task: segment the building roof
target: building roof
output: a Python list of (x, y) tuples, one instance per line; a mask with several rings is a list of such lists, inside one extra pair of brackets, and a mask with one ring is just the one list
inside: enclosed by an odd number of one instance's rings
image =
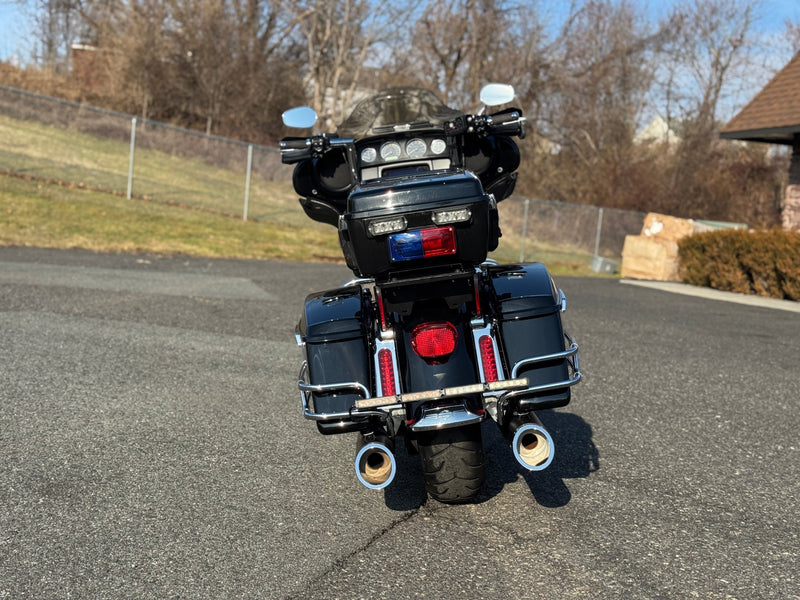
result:
[(723, 127), (720, 134), (721, 138), (755, 141), (777, 144), (792, 144), (794, 136), (800, 134), (800, 53), (797, 53), (792, 59), (746, 106)]

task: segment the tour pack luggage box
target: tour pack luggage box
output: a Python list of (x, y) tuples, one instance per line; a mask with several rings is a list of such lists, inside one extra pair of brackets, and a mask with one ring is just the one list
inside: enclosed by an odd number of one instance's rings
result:
[(384, 279), (395, 273), (456, 265), (477, 266), (486, 259), (488, 249), (494, 249), (497, 244), (497, 209), (493, 197), (484, 193), (479, 179), (470, 173), (460, 170), (448, 170), (363, 183), (350, 193), (347, 210), (339, 225), (340, 240), (348, 265), (358, 276)]

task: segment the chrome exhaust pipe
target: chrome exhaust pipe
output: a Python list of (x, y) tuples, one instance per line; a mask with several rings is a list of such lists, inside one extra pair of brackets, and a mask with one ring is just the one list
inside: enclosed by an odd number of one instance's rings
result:
[(357, 451), (354, 465), (358, 480), (367, 488), (377, 490), (382, 489), (390, 484), (396, 475), (396, 461), (393, 451), (393, 443), (386, 435), (375, 434), (369, 442), (363, 435), (359, 434), (357, 441)]
[(509, 425), (509, 433), (513, 435), (511, 442), (512, 449), (515, 457), (521, 466), (531, 471), (540, 471), (546, 469), (551, 463), (554, 457), (555, 446), (552, 437), (535, 415), (533, 413), (514, 419)]

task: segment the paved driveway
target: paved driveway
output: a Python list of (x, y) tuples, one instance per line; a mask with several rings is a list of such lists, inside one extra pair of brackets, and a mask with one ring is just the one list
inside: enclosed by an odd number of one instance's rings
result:
[(304, 294), (345, 281), (349, 274), (340, 266), (100, 255), (82, 252), (0, 249), (0, 599), (13, 598), (591, 598), (799, 598), (800, 417), (800, 318), (797, 313), (687, 296), (605, 280), (564, 278), (558, 281), (570, 300), (564, 322), (580, 344), (585, 379), (574, 391), (572, 405), (542, 415), (558, 446), (552, 468), (539, 474), (522, 474), (491, 422), (484, 429), (489, 469), (484, 494), (475, 505), (449, 506), (426, 500), (417, 458), (399, 454), (400, 475), (384, 493), (361, 488), (353, 474), (354, 439), (350, 436), (323, 437), (299, 415), (298, 356), (292, 334)]

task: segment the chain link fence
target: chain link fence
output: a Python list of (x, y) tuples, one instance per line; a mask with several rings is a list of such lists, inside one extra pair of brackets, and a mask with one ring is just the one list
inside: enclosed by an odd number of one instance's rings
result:
[(503, 260), (541, 260), (548, 263), (561, 262), (572, 264), (590, 264), (595, 271), (612, 272), (618, 267), (626, 235), (635, 235), (641, 232), (645, 213), (552, 201), (512, 196), (499, 204), (500, 220), (503, 236), (497, 253)]
[[(291, 182), (292, 167), (281, 164), (279, 149), (209, 135), (129, 115), (54, 98), (0, 85), (0, 172), (78, 186), (136, 198), (201, 209), (244, 218), (295, 226), (328, 228), (309, 220), (298, 206)], [(592, 269), (611, 272), (619, 260), (626, 234), (639, 234), (645, 214), (641, 213), (512, 196), (499, 204), (503, 238), (493, 257), (508, 261), (540, 260), (547, 263), (592, 264)]]

